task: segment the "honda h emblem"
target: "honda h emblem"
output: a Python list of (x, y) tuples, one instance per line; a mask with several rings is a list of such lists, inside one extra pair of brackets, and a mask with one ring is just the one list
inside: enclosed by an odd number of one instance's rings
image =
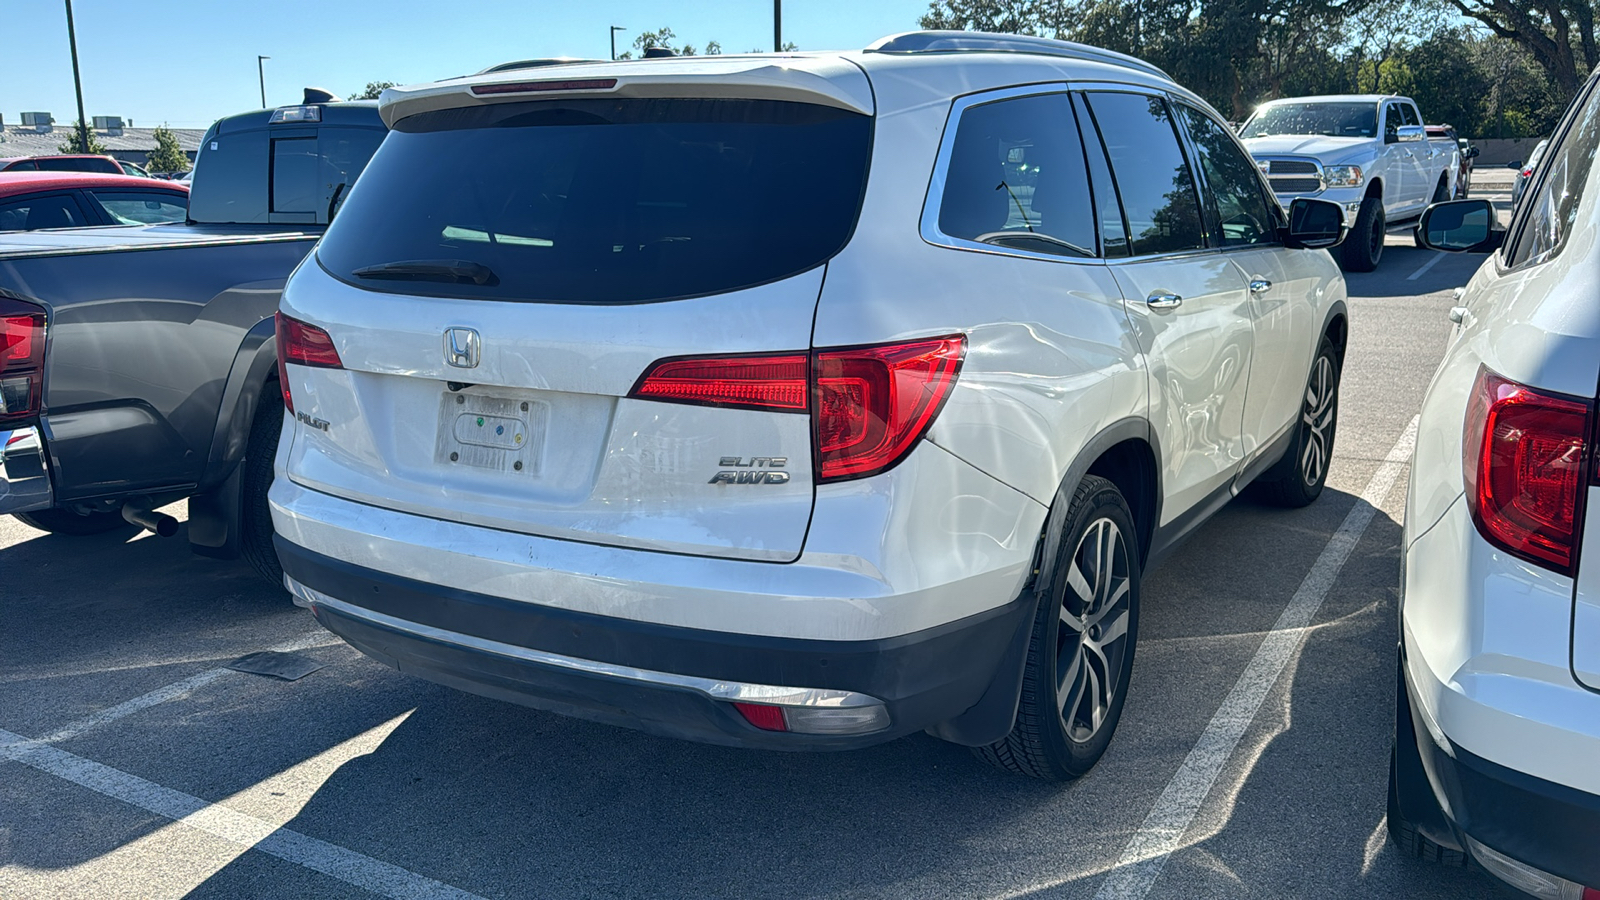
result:
[(461, 327), (448, 328), (445, 333), (445, 361), (451, 366), (461, 368), (474, 368), (478, 366), (480, 358), (480, 346), (479, 335), (474, 329)]

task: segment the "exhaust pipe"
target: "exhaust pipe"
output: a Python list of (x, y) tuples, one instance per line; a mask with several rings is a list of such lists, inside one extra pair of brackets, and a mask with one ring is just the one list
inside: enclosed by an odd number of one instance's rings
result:
[(128, 523), (140, 526), (162, 537), (172, 537), (178, 532), (179, 522), (171, 516), (150, 509), (147, 505), (133, 501), (128, 501), (121, 508), (121, 515)]

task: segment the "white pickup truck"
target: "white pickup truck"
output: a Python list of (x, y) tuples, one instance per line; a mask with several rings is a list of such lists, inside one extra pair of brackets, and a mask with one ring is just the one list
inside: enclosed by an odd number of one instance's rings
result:
[(1430, 140), (1413, 100), (1393, 95), (1338, 95), (1279, 99), (1261, 105), (1240, 128), (1240, 136), (1286, 207), (1295, 197), (1311, 197), (1340, 203), (1351, 231), (1337, 252), (1342, 267), (1347, 271), (1368, 272), (1378, 266), (1388, 223), (1419, 216), (1430, 203), (1452, 199), (1460, 149), (1452, 141)]

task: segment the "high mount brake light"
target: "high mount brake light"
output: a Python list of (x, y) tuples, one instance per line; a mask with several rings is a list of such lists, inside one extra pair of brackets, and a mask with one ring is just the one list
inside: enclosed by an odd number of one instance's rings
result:
[(1588, 448), (1593, 411), (1591, 402), (1540, 392), (1504, 378), (1481, 366), (1468, 403), (1463, 436), (1463, 472), (1467, 502), (1475, 524), (1487, 540), (1519, 557), (1556, 572), (1572, 574), (1576, 539), (1580, 530)]
[(629, 396), (634, 398), (780, 412), (811, 413), (817, 481), (826, 482), (866, 477), (896, 466), (924, 436), (953, 390), (964, 355), (965, 335), (899, 343), (779, 354), (668, 358), (655, 363), (639, 378)]
[(0, 427), (19, 424), (38, 415), (41, 410), (45, 341), (46, 313), (41, 307), (23, 301), (0, 297)]
[(290, 413), (295, 411), (285, 364), (292, 363), (318, 368), (342, 369), (342, 362), (328, 332), (318, 327), (277, 312), (275, 322), (279, 380), (285, 406)]
[(604, 79), (522, 82), (472, 85), (471, 91), (475, 96), (558, 91), (603, 90), (614, 88), (617, 83), (616, 78)]

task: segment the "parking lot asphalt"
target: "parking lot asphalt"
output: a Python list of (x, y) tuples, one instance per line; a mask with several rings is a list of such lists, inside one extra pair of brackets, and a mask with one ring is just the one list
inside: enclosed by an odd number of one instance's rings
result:
[[(1054, 898), (1505, 897), (1486, 876), (1400, 859), (1383, 830), (1393, 705), (1399, 546), (1412, 421), (1448, 337), (1452, 293), (1483, 260), (1412, 248), (1408, 231), (1395, 230), (1377, 273), (1348, 276), (1352, 322), (1333, 469), (1322, 499), (1294, 512), (1236, 499), (1146, 580), (1136, 665), (1122, 726), (1100, 767), (1074, 785), (1048, 785), (991, 770), (963, 749), (921, 734), (867, 750), (835, 754), (784, 754), (699, 746), (570, 719), (449, 690), (396, 673), (345, 646), (242, 565), (192, 557), (184, 542), (125, 531), (85, 539), (47, 535), (0, 517), (0, 897), (867, 897)], [(293, 650), (326, 666), (292, 683), (221, 668), (240, 656), (265, 649)]]

